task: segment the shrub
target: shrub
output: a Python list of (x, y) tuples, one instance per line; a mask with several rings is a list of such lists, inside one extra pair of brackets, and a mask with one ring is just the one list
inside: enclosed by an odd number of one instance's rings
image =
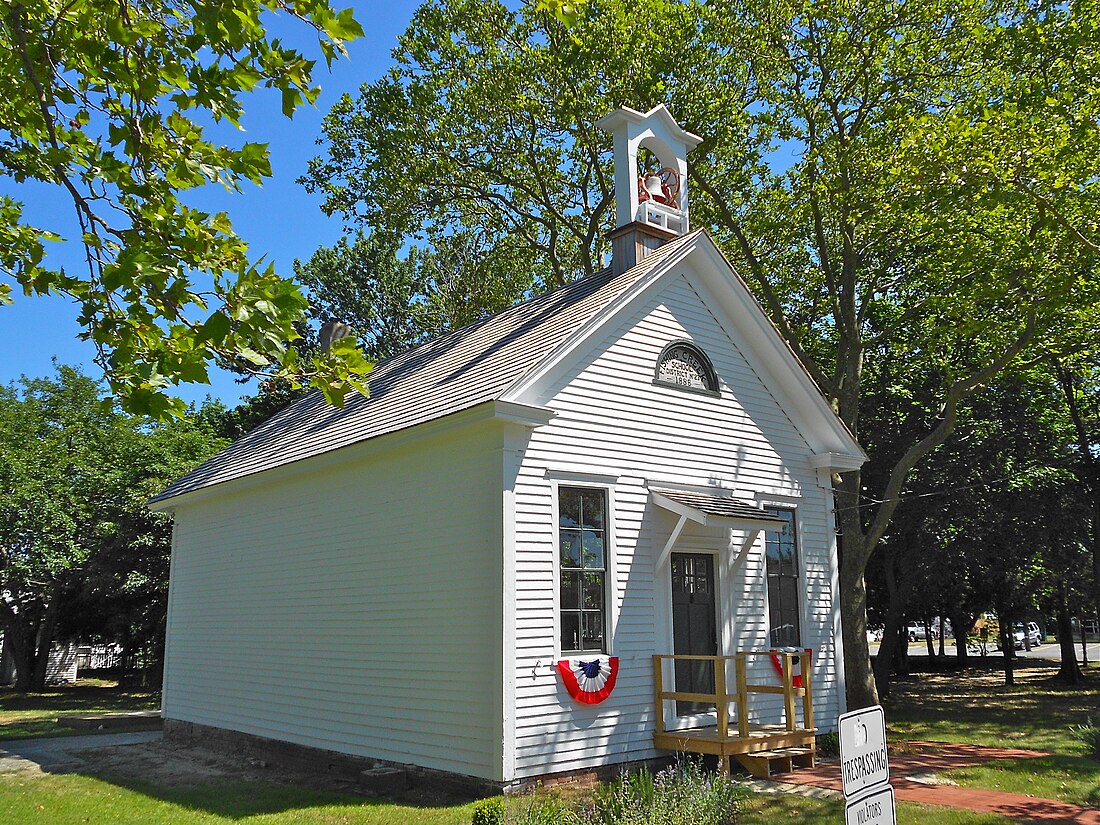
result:
[(519, 806), (513, 815), (509, 818), (509, 822), (518, 825), (584, 825), (584, 821), (579, 813), (566, 802), (557, 796), (537, 793), (525, 798), (525, 803)]
[(726, 825), (734, 821), (746, 793), (738, 782), (724, 775), (706, 773), (700, 761), (684, 761), (653, 776), (647, 769), (624, 775), (609, 784), (600, 786), (594, 794), (591, 821), (597, 825), (664, 825), (669, 822), (678, 825)]
[(1094, 759), (1100, 760), (1100, 728), (1092, 722), (1090, 717), (1085, 724), (1078, 726), (1070, 726), (1070, 733), (1072, 737), (1082, 743), (1086, 750), (1087, 755)]
[(481, 801), (475, 806), (472, 816), (472, 825), (504, 825), (505, 819), (505, 805), (503, 797), (493, 797)]
[(839, 737), (837, 732), (828, 732), (817, 736), (816, 744), (817, 750), (822, 756), (833, 757), (839, 755)]

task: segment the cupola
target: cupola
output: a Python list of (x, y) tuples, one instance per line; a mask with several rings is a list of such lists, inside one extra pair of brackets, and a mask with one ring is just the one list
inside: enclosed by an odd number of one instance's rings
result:
[(689, 231), (687, 154), (703, 140), (680, 127), (664, 105), (660, 104), (645, 113), (624, 106), (597, 121), (595, 125), (613, 135), (617, 228), (611, 232), (614, 271), (618, 273), (630, 268), (666, 242)]

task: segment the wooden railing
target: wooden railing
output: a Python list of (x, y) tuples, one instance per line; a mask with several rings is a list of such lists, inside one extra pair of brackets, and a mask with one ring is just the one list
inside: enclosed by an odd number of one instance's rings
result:
[[(674, 655), (655, 655), (653, 659), (656, 694), (656, 708), (657, 736), (666, 733), (664, 702), (668, 700), (701, 703), (715, 706), (717, 710), (717, 732), (719, 740), (730, 739), (730, 709), (732, 704), (737, 726), (735, 738), (746, 739), (750, 737), (749, 714), (749, 694), (780, 694), (783, 698), (783, 728), (789, 732), (799, 730), (812, 731), (814, 727), (813, 714), (811, 672), (811, 654), (807, 652), (744, 651), (728, 656)], [(700, 661), (713, 663), (715, 693), (697, 693), (664, 690), (664, 665), (666, 661)], [(780, 658), (782, 674), (781, 684), (755, 684), (748, 681), (748, 657), (776, 655)], [(799, 660), (802, 685), (797, 688), (793, 683), (793, 663)], [(727, 668), (731, 661), (734, 669), (733, 692), (727, 690), (729, 683)], [(802, 699), (802, 728), (798, 726), (796, 702), (798, 698)]]

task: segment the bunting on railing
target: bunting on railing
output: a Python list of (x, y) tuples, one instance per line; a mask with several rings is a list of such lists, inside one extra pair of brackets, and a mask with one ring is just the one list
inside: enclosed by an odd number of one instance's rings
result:
[[(789, 647), (772, 649), (770, 658), (781, 682), (783, 679), (783, 660), (780, 654), (785, 653), (796, 654), (791, 657), (792, 677), (792, 686), (800, 689), (803, 685), (803, 678), (801, 668), (801, 658), (799, 655), (802, 651), (797, 648)], [(808, 648), (804, 652), (808, 655), (807, 662), (809, 662), (809, 656), (812, 656), (812, 650)]]
[(609, 696), (615, 687), (619, 663), (618, 657), (601, 656), (594, 659), (584, 658), (564, 659), (557, 662), (557, 668), (568, 693), (575, 701), (586, 704), (599, 704)]

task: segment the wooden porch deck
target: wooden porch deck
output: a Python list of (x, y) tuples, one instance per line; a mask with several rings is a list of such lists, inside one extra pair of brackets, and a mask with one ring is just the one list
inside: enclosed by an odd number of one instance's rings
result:
[[(816, 750), (809, 652), (779, 652), (782, 670), (781, 685), (749, 683), (747, 675), (749, 656), (772, 656), (772, 651), (743, 651), (730, 656), (659, 655), (653, 656), (657, 728), (654, 735), (654, 745), (661, 749), (718, 756), (723, 768), (729, 771), (729, 757), (735, 758), (754, 775), (766, 777), (777, 770), (788, 771), (795, 765), (813, 766)], [(695, 661), (710, 662), (713, 666), (715, 689), (713, 693), (691, 693), (665, 689), (667, 671), (664, 662)], [(668, 730), (665, 704), (669, 701), (692, 702), (715, 706), (717, 714), (716, 726)], [(783, 696), (782, 719), (776, 724), (750, 724), (750, 696), (757, 694), (777, 694)], [(801, 666), (802, 686), (794, 686), (793, 665), (797, 659)], [(730, 662), (733, 667), (732, 692), (728, 691)], [(802, 706), (801, 725), (798, 718), (798, 703)]]

